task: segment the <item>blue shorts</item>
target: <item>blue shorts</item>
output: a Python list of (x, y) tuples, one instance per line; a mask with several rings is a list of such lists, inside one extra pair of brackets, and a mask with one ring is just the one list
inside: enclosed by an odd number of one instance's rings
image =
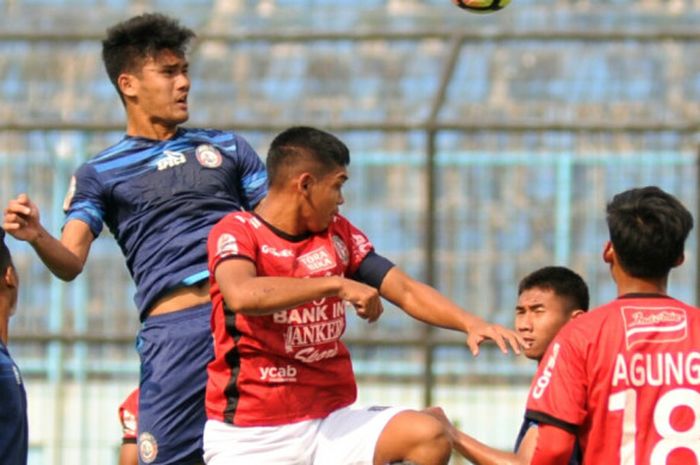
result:
[(153, 464), (164, 465), (186, 465), (203, 463), (202, 438), (206, 420), (205, 407), (205, 391), (207, 379), (207, 365), (213, 358), (213, 342), (210, 324), (212, 304), (208, 302), (192, 308), (147, 318), (142, 325), (136, 342), (141, 361), (141, 370), (138, 424), (139, 465)]

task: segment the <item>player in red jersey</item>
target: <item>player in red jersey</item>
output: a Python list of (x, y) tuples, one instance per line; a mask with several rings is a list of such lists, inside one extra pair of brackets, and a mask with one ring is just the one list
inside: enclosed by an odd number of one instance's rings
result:
[(531, 387), (526, 416), (542, 423), (532, 465), (566, 464), (577, 436), (583, 450), (583, 465), (691, 465), (700, 463), (700, 311), (666, 295), (669, 271), (683, 262), (685, 241), (693, 224), (692, 216), (677, 199), (656, 187), (646, 187), (626, 191), (615, 196), (606, 208), (610, 239), (604, 248), (603, 257), (617, 286), (617, 299), (580, 317), (565, 327), (549, 347)]
[(119, 417), (122, 428), (122, 444), (120, 448), (119, 465), (138, 465), (138, 459), (137, 435), (138, 415), (138, 405), (139, 389), (135, 388), (129, 395), (120, 406), (118, 412)]
[(269, 192), (254, 212), (235, 212), (223, 218), (212, 230), (208, 240), (213, 307), (212, 324), (215, 342), (215, 358), (208, 367), (207, 404), (208, 421), (205, 428), (205, 461), (210, 465), (242, 463), (261, 465), (381, 464), (408, 459), (420, 465), (447, 464), (452, 446), (441, 422), (427, 413), (393, 408), (349, 408), (356, 399), (356, 385), (348, 350), (339, 340), (345, 329), (345, 302), (351, 304), (360, 317), (375, 322), (382, 312), (381, 295), (413, 317), (430, 324), (467, 332), (467, 343), (475, 355), (482, 340), (494, 339), (504, 352), (509, 343), (517, 353), (522, 341), (515, 333), (467, 313), (432, 288), (414, 280), (376, 252), (367, 237), (337, 212), (344, 199), (341, 190), (348, 177), (349, 150), (336, 136), (313, 128), (299, 127), (286, 130), (273, 140), (267, 159)]
[[(556, 335), (569, 321), (582, 315), (589, 309), (589, 295), (587, 285), (579, 275), (568, 268), (556, 266), (548, 266), (534, 271), (522, 279), (518, 286), (518, 298), (515, 308), (515, 329), (530, 346), (524, 350), (525, 356), (539, 364), (547, 348)], [(440, 407), (429, 410), (443, 421), (452, 436), (455, 449), (462, 455), (475, 465), (529, 465), (537, 442), (538, 434), (538, 422), (524, 418), (512, 452), (495, 449), (454, 427)], [(580, 451), (577, 447), (567, 465), (580, 465)]]

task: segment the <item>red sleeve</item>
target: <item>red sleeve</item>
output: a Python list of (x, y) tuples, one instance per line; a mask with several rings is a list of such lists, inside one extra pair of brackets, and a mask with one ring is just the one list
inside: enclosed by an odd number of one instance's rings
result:
[(209, 270), (212, 276), (220, 262), (226, 259), (234, 257), (240, 257), (249, 259), (255, 263), (257, 256), (257, 250), (255, 241), (251, 228), (261, 227), (258, 219), (248, 213), (242, 212), (237, 212), (228, 215), (221, 219), (212, 229), (209, 234), (207, 242), (209, 262)]
[(372, 244), (365, 234), (343, 217), (339, 215), (335, 218), (339, 228), (344, 234), (344, 240), (349, 248), (349, 259), (347, 276), (353, 275), (357, 270), (364, 259), (374, 248)]
[(118, 413), (122, 429), (122, 439), (123, 443), (136, 442), (137, 434), (138, 402), (139, 394), (139, 390), (135, 388), (119, 407)]
[(556, 426), (545, 424), (539, 426), (537, 445), (529, 465), (568, 465), (574, 449), (575, 439), (574, 435)]
[(587, 381), (587, 374), (585, 357), (587, 341), (582, 331), (580, 323), (583, 317), (566, 325), (560, 332), (550, 345), (538, 368), (537, 374), (533, 379), (528, 399), (526, 417), (541, 423), (555, 425), (575, 434), (586, 417)]

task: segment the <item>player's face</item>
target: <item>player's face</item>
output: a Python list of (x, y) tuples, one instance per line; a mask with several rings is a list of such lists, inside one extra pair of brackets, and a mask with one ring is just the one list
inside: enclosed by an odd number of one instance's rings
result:
[(140, 111), (145, 114), (152, 124), (156, 124), (168, 127), (173, 127), (184, 122), (189, 118), (187, 100), (190, 87), (190, 81), (188, 73), (188, 62), (184, 57), (166, 49), (154, 57), (150, 57), (146, 59), (140, 72), (135, 77), (134, 89), (137, 105)]
[(528, 358), (540, 361), (548, 346), (557, 333), (571, 318), (571, 312), (567, 311), (567, 302), (552, 291), (548, 289), (533, 288), (523, 291), (519, 296), (515, 311), (515, 330), (530, 346), (523, 351)]
[(339, 206), (344, 203), (344, 198), (342, 192), (342, 188), (348, 177), (346, 167), (342, 167), (334, 170), (322, 177), (312, 179), (309, 184), (307, 197), (308, 203), (308, 207), (307, 225), (309, 230), (313, 232), (319, 232), (325, 230), (329, 225), (333, 218), (339, 211)]

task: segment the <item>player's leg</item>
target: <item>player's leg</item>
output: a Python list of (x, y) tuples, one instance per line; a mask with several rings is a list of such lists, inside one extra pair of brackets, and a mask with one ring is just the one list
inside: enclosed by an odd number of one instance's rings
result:
[(434, 465), (447, 463), (451, 450), (451, 445), (440, 423), (433, 417), (418, 412), (397, 408), (371, 407), (369, 408), (345, 408), (337, 410), (323, 420), (317, 443), (314, 465), (342, 465), (347, 464), (360, 465), (385, 465), (393, 462), (402, 463), (402, 460), (413, 460), (416, 465)]
[(145, 322), (139, 335), (139, 351), (141, 358), (141, 375), (138, 428), (139, 465), (202, 465), (202, 436), (206, 418), (204, 402), (207, 377), (206, 366), (213, 357), (213, 346), (210, 325), (211, 304), (207, 303), (191, 309), (150, 317)]
[(452, 449), (452, 445), (444, 425), (432, 415), (422, 412), (407, 410), (396, 415), (388, 422), (377, 441), (374, 458), (374, 465), (382, 465), (403, 460), (422, 465), (444, 465), (448, 463)]

